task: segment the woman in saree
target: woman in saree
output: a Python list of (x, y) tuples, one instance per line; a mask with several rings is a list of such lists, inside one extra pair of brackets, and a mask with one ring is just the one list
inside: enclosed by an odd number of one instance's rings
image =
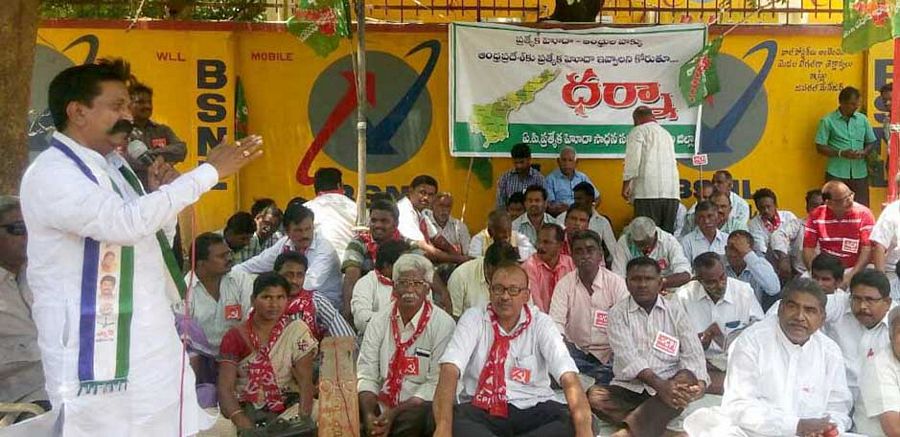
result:
[(220, 362), (218, 384), (218, 395), (222, 414), (230, 419), (242, 435), (272, 435), (267, 430), (279, 434), (292, 424), (277, 419), (285, 410), (299, 403), (300, 418), (308, 418), (312, 410), (313, 396), (312, 368), (319, 344), (303, 321), (282, 317), (291, 285), (280, 275), (273, 272), (260, 275), (254, 282), (252, 297), (253, 312), (247, 321), (230, 329), (223, 338), (220, 348)]

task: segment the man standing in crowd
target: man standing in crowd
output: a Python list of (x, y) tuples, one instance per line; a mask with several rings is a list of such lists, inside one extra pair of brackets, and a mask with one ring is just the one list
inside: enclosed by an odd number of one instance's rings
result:
[(340, 260), (344, 260), (344, 252), (353, 236), (353, 229), (357, 224), (357, 208), (356, 203), (344, 194), (341, 171), (335, 168), (326, 167), (318, 169), (314, 176), (314, 189), (317, 196), (304, 204), (313, 212), (316, 218), (315, 223), (316, 230), (332, 247)]
[(511, 150), (511, 155), (514, 168), (506, 172), (500, 177), (497, 184), (496, 207), (499, 208), (506, 206), (506, 202), (512, 194), (522, 192), (528, 187), (534, 185), (543, 187), (545, 183), (543, 175), (531, 166), (532, 157), (530, 147), (524, 143), (520, 143), (513, 146)]
[[(214, 419), (199, 409), (194, 389), (195, 377), (185, 361), (167, 296), (170, 279), (180, 275), (159, 255), (171, 241), (177, 214), (218, 183), (261, 155), (262, 138), (254, 136), (211, 148), (204, 164), (181, 176), (159, 158), (148, 169), (148, 194), (142, 196), (137, 180), (127, 163), (114, 151), (126, 142), (131, 128), (127, 86), (130, 74), (123, 60), (73, 66), (58, 74), (49, 85), (49, 107), (57, 130), (50, 147), (32, 163), (22, 180), (22, 211), (29, 233), (28, 279), (35, 299), (33, 308), (53, 412), (39, 423), (55, 422), (55, 431), (67, 436), (134, 435), (192, 435), (213, 424)], [(118, 285), (111, 296), (98, 287), (100, 255), (109, 250), (119, 255)], [(107, 308), (119, 314), (114, 327), (98, 324)], [(98, 300), (112, 305), (97, 309)]]
[(683, 237), (681, 241), (685, 255), (689, 262), (693, 262), (694, 258), (702, 253), (709, 252), (714, 252), (720, 255), (724, 256), (728, 235), (720, 230), (718, 226), (719, 222), (719, 216), (715, 205), (709, 201), (702, 201), (697, 204), (696, 213), (697, 227), (692, 231)]
[(36, 403), (46, 410), (50, 409), (47, 394), (44, 389), (44, 379), (38, 342), (38, 333), (32, 315), (33, 298), (25, 279), (27, 233), (20, 208), (19, 199), (8, 195), (0, 195), (0, 350), (4, 351), (0, 356), (0, 401), (4, 403)]
[(557, 216), (567, 210), (575, 201), (573, 189), (581, 183), (587, 183), (589, 186), (594, 187), (592, 182), (586, 174), (577, 170), (577, 156), (576, 151), (572, 146), (567, 146), (562, 148), (557, 159), (558, 168), (551, 172), (545, 179), (546, 187), (548, 194), (548, 203), (547, 210), (552, 215)]
[(605, 268), (602, 264), (602, 253), (600, 239), (593, 231), (578, 231), (570, 241), (576, 269), (562, 278), (557, 285), (550, 303), (549, 313), (566, 341), (566, 345), (581, 374), (594, 378), (598, 384), (607, 385), (612, 378), (611, 351), (607, 336), (609, 310), (618, 302), (626, 298), (628, 294), (624, 279)]
[(623, 176), (622, 197), (628, 202), (632, 202), (634, 206), (634, 215), (650, 217), (660, 227), (668, 233), (674, 232), (679, 201), (679, 174), (675, 157), (674, 140), (669, 132), (657, 122), (650, 108), (646, 106), (639, 106), (633, 113), (634, 127), (629, 134), (626, 141), (626, 153)]
[(663, 290), (678, 288), (691, 280), (691, 264), (686, 258), (682, 247), (674, 236), (659, 228), (649, 217), (636, 217), (623, 233), (615, 247), (613, 256), (612, 271), (624, 278), (627, 263), (632, 259), (645, 256), (656, 260), (663, 276)]
[(669, 422), (680, 414), (689, 404), (703, 397), (709, 381), (702, 345), (682, 305), (677, 301), (665, 299), (659, 294), (662, 289), (662, 279), (657, 261), (647, 257), (639, 257), (628, 262), (626, 282), (630, 295), (615, 305), (609, 313), (609, 342), (612, 349), (614, 377), (610, 386), (595, 385), (588, 390), (590, 405), (602, 420), (625, 429), (614, 436), (662, 436)]
[[(517, 263), (504, 263), (493, 270), (490, 282), (490, 303), (467, 310), (461, 318), (441, 361), (439, 382), (435, 392), (434, 409), (436, 437), (531, 434), (535, 435), (588, 437), (592, 435), (590, 409), (578, 376), (578, 370), (568, 353), (561, 337), (550, 317), (528, 305), (529, 298), (528, 277)], [(551, 386), (551, 376), (559, 382), (568, 405), (558, 402)], [(460, 382), (462, 387), (456, 401)]]
[(815, 256), (817, 247), (821, 252), (832, 254), (840, 258), (845, 268), (850, 270), (844, 277), (845, 284), (858, 272), (862, 270), (870, 261), (871, 247), (869, 237), (875, 222), (871, 211), (866, 207), (854, 201), (855, 195), (845, 184), (839, 181), (829, 181), (822, 188), (825, 204), (814, 210), (808, 217), (805, 229), (803, 256), (807, 268)]
[(707, 393), (719, 395), (723, 393), (725, 372), (727, 368), (727, 348), (731, 341), (731, 334), (739, 331), (764, 318), (764, 313), (750, 285), (740, 280), (728, 277), (720, 256), (710, 251), (697, 257), (693, 262), (696, 278), (677, 291), (675, 296), (683, 305), (704, 348), (710, 380)]
[(529, 287), (534, 304), (543, 312), (548, 313), (555, 287), (561, 279), (575, 268), (571, 257), (561, 251), (565, 238), (564, 230), (557, 224), (548, 223), (543, 225), (538, 234), (537, 252), (526, 260), (522, 265), (529, 278)]
[(879, 143), (866, 115), (857, 112), (860, 106), (860, 91), (852, 87), (846, 87), (840, 91), (838, 109), (827, 114), (820, 120), (815, 139), (816, 150), (820, 154), (828, 157), (825, 177), (826, 181), (840, 181), (847, 185), (856, 195), (856, 201), (865, 206), (869, 206), (869, 190), (866, 157)]
[[(130, 135), (130, 139), (137, 139), (146, 145), (151, 156), (156, 157), (162, 157), (165, 162), (175, 164), (183, 162), (187, 155), (186, 143), (179, 138), (169, 126), (151, 120), (153, 112), (153, 90), (144, 84), (134, 83), (130, 88), (130, 105), (134, 128)], [(148, 181), (147, 176), (147, 165), (135, 159), (126, 153), (124, 156), (145, 187)]]
[(782, 228), (790, 225), (788, 224), (799, 220), (794, 213), (786, 210), (779, 210), (776, 195), (773, 191), (767, 188), (761, 188), (755, 192), (752, 196), (758, 212), (756, 216), (751, 219), (747, 229), (753, 237), (754, 243), (753, 250), (762, 255), (766, 255), (769, 251), (770, 246), (769, 241), (772, 234)]
[(714, 173), (713, 182), (715, 192), (724, 193), (728, 195), (729, 202), (732, 207), (729, 216), (724, 219), (734, 219), (734, 222), (743, 223), (745, 227), (750, 218), (750, 208), (748, 203), (739, 195), (734, 190), (734, 179), (731, 173), (726, 170), (719, 170)]
[(531, 244), (535, 245), (537, 241), (537, 233), (543, 224), (548, 223), (557, 223), (555, 219), (551, 215), (546, 212), (547, 200), (547, 191), (543, 186), (533, 185), (526, 188), (525, 193), (525, 201), (526, 213), (520, 216), (512, 221), (512, 229), (517, 231), (526, 236)]
[(440, 372), (440, 360), (454, 331), (455, 323), (449, 315), (429, 301), (430, 283), (434, 275), (434, 269), (430, 261), (420, 255), (407, 254), (400, 257), (394, 265), (392, 276), (395, 283), (392, 302), (388, 310), (377, 313), (371, 321), (362, 342), (357, 368), (359, 407), (367, 435), (380, 436), (428, 437), (434, 433), (434, 421), (430, 420), (432, 401)]

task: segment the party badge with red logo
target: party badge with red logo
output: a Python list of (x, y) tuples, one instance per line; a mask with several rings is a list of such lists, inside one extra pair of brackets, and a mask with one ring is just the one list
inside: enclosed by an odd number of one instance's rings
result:
[(670, 356), (677, 356), (680, 341), (676, 338), (662, 331), (659, 331), (654, 341), (653, 348)]
[(593, 322), (593, 326), (597, 328), (604, 328), (608, 327), (608, 312), (601, 310), (595, 310), (594, 315)]
[(151, 139), (151, 144), (152, 148), (161, 148), (167, 146), (167, 139), (164, 137), (160, 138), (155, 138)]
[(658, 265), (661, 270), (666, 270), (668, 266), (668, 263), (666, 259), (664, 258), (659, 258), (661, 259), (657, 260)]
[(403, 357), (403, 364), (401, 368), (401, 372), (403, 376), (415, 376), (419, 375), (419, 359), (414, 356), (412, 357)]
[(242, 320), (242, 307), (238, 304), (233, 305), (227, 305), (225, 308), (225, 320)]
[(526, 368), (518, 367), (514, 367), (511, 371), (510, 378), (511, 379), (522, 384), (529, 384), (531, 377), (531, 370)]

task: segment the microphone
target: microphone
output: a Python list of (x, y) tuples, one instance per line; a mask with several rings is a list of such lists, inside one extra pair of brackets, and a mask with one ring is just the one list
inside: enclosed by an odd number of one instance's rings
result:
[(146, 166), (150, 166), (154, 162), (155, 158), (150, 152), (147, 146), (141, 141), (137, 139), (132, 139), (127, 146), (127, 154), (133, 159)]

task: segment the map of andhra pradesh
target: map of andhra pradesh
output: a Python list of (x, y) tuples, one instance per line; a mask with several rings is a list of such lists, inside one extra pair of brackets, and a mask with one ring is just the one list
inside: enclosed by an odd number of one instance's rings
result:
[(518, 90), (508, 93), (494, 102), (486, 104), (475, 104), (470, 119), (470, 129), (472, 133), (484, 135), (485, 140), (482, 147), (486, 148), (509, 137), (509, 117), (510, 113), (519, 109), (523, 106), (534, 101), (535, 95), (556, 79), (559, 74), (559, 69), (547, 69), (528, 81)]

